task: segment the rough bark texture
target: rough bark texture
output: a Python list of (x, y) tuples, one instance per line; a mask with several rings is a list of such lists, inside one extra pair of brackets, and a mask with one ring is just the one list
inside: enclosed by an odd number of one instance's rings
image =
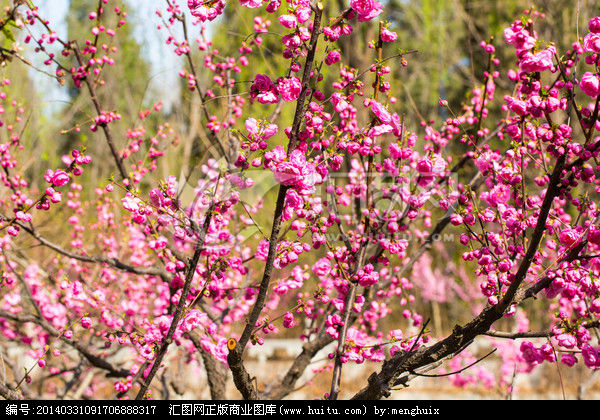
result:
[(213, 400), (226, 400), (226, 395), (227, 372), (224, 365), (218, 361), (209, 353), (203, 349), (201, 343), (199, 335), (195, 332), (191, 332), (187, 335), (194, 344), (202, 358), (206, 372), (211, 398)]

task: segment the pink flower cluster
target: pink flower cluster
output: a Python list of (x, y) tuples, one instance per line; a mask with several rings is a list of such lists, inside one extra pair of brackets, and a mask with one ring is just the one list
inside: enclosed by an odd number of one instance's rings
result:
[(317, 174), (314, 165), (306, 160), (305, 153), (298, 149), (292, 151), (288, 157), (282, 146), (278, 146), (272, 151), (265, 153), (265, 159), (264, 164), (266, 168), (271, 169), (277, 182), (283, 185), (295, 188), (303, 194), (311, 194), (317, 181)]
[(525, 341), (520, 344), (520, 349), (522, 356), (527, 363), (532, 367), (540, 364), (545, 361), (552, 362), (556, 362), (555, 352), (550, 344), (544, 344), (538, 348), (531, 341)]
[[(593, 53), (586, 58), (586, 62), (590, 64), (598, 63), (598, 54), (600, 54), (600, 18), (596, 17), (589, 21), (588, 25), (590, 32), (584, 37), (583, 48), (584, 52)], [(593, 98), (600, 96), (600, 82), (597, 71), (595, 72), (585, 72), (581, 77), (579, 84), (580, 89), (587, 95)]]
[(357, 14), (359, 22), (363, 22), (371, 20), (378, 16), (383, 10), (383, 8), (380, 2), (376, 0), (350, 0), (350, 6), (355, 13)]
[(376, 270), (375, 272), (372, 264), (366, 264), (363, 268), (358, 270), (355, 276), (357, 280), (358, 284), (364, 287), (368, 287), (376, 284), (379, 280), (379, 274)]
[(588, 344), (585, 344), (582, 348), (582, 357), (586, 366), (592, 369), (600, 369), (600, 347), (595, 348)]
[(65, 171), (61, 170), (51, 171), (53, 170), (48, 170), (44, 176), (44, 178), (47, 182), (55, 187), (60, 187), (66, 185), (70, 181), (70, 177)]
[(295, 77), (287, 78), (281, 77), (277, 79), (276, 83), (272, 82), (268, 76), (257, 74), (251, 87), (250, 92), (251, 98), (255, 99), (262, 104), (269, 104), (278, 103), (280, 99), (287, 102), (296, 100), (299, 96), (302, 90), (302, 86), (299, 79)]
[(512, 45), (516, 48), (517, 55), (519, 59), (519, 65), (522, 71), (527, 73), (534, 72), (541, 72), (550, 69), (553, 64), (553, 57), (556, 53), (556, 49), (552, 46), (538, 51), (534, 51), (537, 36), (534, 32), (532, 33), (524, 27), (521, 21), (517, 21), (509, 28), (505, 29), (504, 34), (506, 42)]
[(263, 104), (270, 104), (279, 102), (278, 92), (275, 85), (268, 76), (257, 74), (252, 85), (251, 84), (250, 92), (251, 98), (255, 99), (259, 102)]
[(188, 7), (192, 15), (193, 16), (198, 18), (202, 21), (212, 21), (223, 13), (226, 1), (224, 0), (213, 0), (209, 1), (203, 0), (188, 0)]

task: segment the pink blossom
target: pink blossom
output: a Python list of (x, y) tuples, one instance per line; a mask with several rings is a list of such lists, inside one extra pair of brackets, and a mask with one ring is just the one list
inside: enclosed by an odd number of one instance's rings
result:
[(554, 47), (548, 47), (550, 48), (538, 52), (534, 54), (529, 51), (524, 51), (520, 56), (520, 63), (519, 63), (521, 70), (527, 73), (534, 72), (541, 72), (551, 68), (552, 66), (552, 60), (556, 50)]
[(579, 243), (581, 239), (581, 235), (576, 231), (572, 229), (565, 229), (560, 233), (559, 238), (561, 243), (569, 248)]
[(527, 104), (523, 101), (510, 98), (510, 101), (508, 105), (509, 109), (514, 112), (518, 115), (524, 115), (527, 111)]
[(600, 355), (597, 349), (586, 343), (582, 348), (582, 356), (585, 364), (588, 368), (595, 369), (600, 369)]
[(277, 145), (274, 149), (267, 151), (264, 156), (265, 163), (265, 167), (273, 169), (276, 164), (281, 162), (287, 158), (285, 150), (282, 145)]
[(149, 195), (150, 200), (151, 204), (159, 209), (162, 205), (163, 198), (163, 193), (158, 188), (154, 188), (150, 190)]
[(570, 349), (574, 347), (577, 343), (577, 341), (575, 337), (570, 334), (560, 334), (555, 338), (557, 338), (558, 344), (563, 347)]
[(281, 5), (281, 1), (279, 0), (271, 0), (266, 7), (266, 11), (270, 13), (275, 13), (280, 6)]
[(256, 74), (254, 80), (254, 81), (251, 87), (252, 90), (264, 91), (269, 89), (271, 88), (273, 84), (271, 80), (268, 76), (260, 74)]
[(294, 32), (294, 33), (289, 34), (282, 37), (282, 42), (288, 49), (292, 50), (298, 47), (302, 44), (302, 40), (298, 34), (298, 33)]
[(295, 13), (296, 19), (297, 17), (298, 22), (302, 23), (307, 21), (309, 19), (312, 12), (310, 7), (299, 5), (296, 9)]
[(565, 353), (561, 355), (561, 362), (566, 365), (570, 367), (571, 367), (577, 363), (577, 361), (576, 357), (572, 354), (568, 353)]
[(454, 213), (450, 216), (450, 221), (452, 225), (456, 226), (460, 225), (464, 222), (463, 217), (458, 214)]
[(587, 34), (584, 38), (583, 47), (585, 52), (600, 53), (600, 33), (592, 33), (594, 32)]
[(433, 172), (434, 165), (433, 164), (428, 158), (421, 158), (417, 163), (416, 169), (420, 174), (429, 175)]
[(596, 33), (600, 33), (600, 17), (593, 17), (588, 23), (588, 27), (590, 31), (591, 32)]
[(391, 31), (384, 27), (382, 30), (381, 35), (381, 40), (385, 42), (394, 42), (397, 40), (398, 36), (396, 32)]
[(314, 274), (320, 277), (326, 276), (329, 273), (331, 269), (331, 265), (328, 259), (324, 258), (320, 258), (312, 267), (312, 271), (313, 269)]
[(332, 102), (334, 106), (334, 110), (339, 113), (340, 113), (348, 109), (349, 105), (347, 101), (345, 99), (343, 95), (338, 92), (336, 92), (332, 95), (331, 99), (331, 103)]
[(507, 43), (513, 45), (517, 50), (517, 51), (530, 49), (534, 47), (536, 41), (534, 37), (530, 35), (528, 31), (523, 28), (521, 22), (517, 21), (512, 27), (504, 29), (504, 36)]
[(265, 125), (262, 127), (261, 138), (264, 140), (268, 139), (274, 136), (278, 131), (278, 126), (275, 124), (267, 124), (269, 125)]
[(379, 125), (374, 127), (368, 132), (368, 136), (373, 137), (377, 137), (388, 133), (392, 131), (392, 130), (391, 126), (384, 124), (383, 125)]
[(260, 74), (257, 74), (252, 85), (251, 84), (250, 93), (251, 98), (256, 99), (263, 104), (270, 104), (279, 102), (279, 97), (274, 84), (268, 76)]
[(339, 52), (335, 50), (333, 50), (328, 53), (325, 59), (325, 64), (327, 65), (331, 65), (336, 63), (340, 61), (341, 57)]
[(291, 15), (281, 15), (279, 18), (280, 23), (285, 27), (291, 29), (295, 28), (297, 25), (297, 20), (295, 16)]
[[(247, 344), (259, 345), (285, 328), (312, 326), (294, 331), (302, 341), (324, 333), (336, 340), (345, 326), (348, 345), (341, 362), (382, 362), (393, 352), (412, 351), (439, 341), (431, 333), (415, 334), (423, 320), (419, 300), (465, 304), (464, 321), (480, 316), (485, 304), (496, 305), (515, 281), (517, 269), (526, 264), (529, 286), (544, 276), (547, 287), (538, 294), (546, 315), (535, 324), (552, 326), (551, 344), (511, 342), (498, 345), (503, 363), (498, 380), (478, 365), (452, 376), (454, 385), (506, 386), (516, 372), (527, 372), (560, 354), (563, 366), (585, 365), (599, 370), (600, 351), (590, 321), (600, 316), (598, 197), (584, 193), (598, 187), (597, 162), (600, 149), (577, 134), (578, 120), (548, 114), (574, 108), (573, 94), (600, 98), (600, 76), (597, 68), (600, 48), (600, 16), (589, 21), (590, 32), (580, 46), (577, 40), (564, 51), (561, 74), (532, 75), (527, 72), (554, 71), (555, 50), (539, 42), (533, 28), (544, 21), (529, 15), (503, 32), (518, 60), (515, 70), (508, 70), (492, 55), (486, 86), (474, 88), (462, 107), (449, 108), (447, 100), (440, 100), (442, 120), (426, 120), (419, 126), (410, 112), (403, 118), (392, 110), (400, 105), (391, 67), (419, 60), (415, 56), (379, 64), (371, 53), (371, 71), (378, 73), (381, 84), (378, 100), (370, 99), (373, 79), (344, 64), (333, 43), (366, 26), (359, 24), (381, 14), (383, 0), (352, 0), (343, 21), (330, 28), (333, 10), (324, 10), (323, 45), (307, 62), (308, 41), (313, 34), (311, 0), (288, 0), (276, 16), (282, 0), (240, 0), (241, 5), (254, 10), (248, 21), (255, 33), (219, 46), (203, 23), (222, 14), (226, 0), (189, 0), (191, 39), (182, 36), (179, 18), (188, 12), (177, 1), (157, 12), (168, 45), (198, 64), (195, 72), (190, 61), (180, 75), (188, 89), (200, 89), (207, 106), (197, 116), (182, 115), (183, 129), (189, 121), (210, 130), (212, 143), (226, 142), (222, 163), (186, 147), (193, 162), (173, 160), (182, 139), (158, 106), (150, 106), (124, 124), (118, 150), (128, 176), (114, 179), (114, 186), (90, 177), (74, 182), (89, 158), (77, 150), (62, 157), (61, 169), (47, 171), (42, 186), (31, 185), (37, 165), (25, 165), (31, 144), (20, 137), (27, 109), (11, 89), (0, 89), (0, 126), (6, 130), (0, 146), (6, 194), (1, 204), (0, 243), (3, 249), (0, 308), (8, 314), (28, 316), (30, 311), (22, 301), (20, 282), (25, 282), (43, 317), (67, 340), (84, 340), (104, 358), (121, 348), (130, 358), (114, 362), (130, 374), (111, 384), (120, 393), (131, 389), (136, 375), (148, 375), (158, 347), (166, 340), (177, 304), (190, 306), (171, 338), (184, 358), (194, 347), (185, 332), (198, 331), (201, 349), (225, 365), (234, 337), (246, 346), (238, 334), (250, 319), (260, 333)], [(77, 363), (77, 353), (59, 353), (47, 358), (48, 334), (31, 334), (15, 316), (1, 318), (4, 337), (24, 349), (52, 374)], [(102, 81), (114, 62), (112, 46), (81, 41), (84, 62), (65, 73), (39, 44), (50, 71), (72, 79), (78, 88), (85, 79)], [(459, 241), (435, 240), (406, 276), (403, 267), (445, 220)], [(497, 317), (514, 317), (518, 332), (531, 331), (527, 317), (545, 314), (513, 301)], [(257, 73), (266, 52), (288, 62), (287, 71), (270, 76)], [(35, 223), (48, 240), (26, 254), (31, 259), (21, 271), (17, 257), (31, 239)], [(86, 125), (94, 132), (121, 116), (113, 111), (98, 111)], [(295, 106), (267, 109), (259, 104), (297, 102), (306, 89), (309, 93), (299, 108), (300, 124), (291, 124)], [(283, 205), (273, 206), (272, 196), (263, 194), (270, 181), (284, 188)], [(586, 133), (593, 131), (593, 100), (579, 108)], [(451, 371), (459, 370), (477, 359), (466, 350), (448, 363)], [(262, 270), (272, 268), (272, 282), (264, 303), (258, 286)], [(260, 224), (283, 222), (273, 249)], [(47, 211), (64, 199), (68, 212), (35, 217), (35, 209)], [(270, 48), (272, 22), (282, 31), (283, 48)], [(566, 156), (566, 171), (558, 178), (549, 174), (560, 156)], [(90, 11), (95, 34), (115, 35)], [(45, 244), (54, 242), (85, 258), (68, 258)], [(407, 333), (390, 328), (389, 316), (406, 319)], [(495, 85), (507, 76), (512, 94), (499, 97)], [(397, 43), (398, 35), (383, 25), (379, 41)], [(479, 44), (487, 54), (505, 55), (501, 45)], [(586, 248), (577, 259), (563, 258), (586, 239)], [(543, 212), (545, 194), (559, 190), (554, 203)], [(352, 283), (361, 286), (353, 303), (345, 304)], [(470, 182), (472, 168), (459, 164), (471, 160), (481, 172)], [(534, 232), (541, 240), (529, 251), (527, 238)], [(311, 67), (310, 83), (302, 84), (303, 67)], [(522, 191), (523, 173), (536, 183)], [(59, 37), (50, 30), (43, 42), (55, 43)], [(120, 22), (113, 28), (126, 24), (125, 14), (114, 8)], [(200, 259), (191, 266), (186, 260), (202, 250)], [(106, 388), (106, 378), (98, 376), (93, 384)], [(352, 311), (351, 324), (344, 325), (344, 311)], [(178, 188), (177, 179), (189, 180), (189, 188)], [(272, 172), (273, 178), (264, 179), (258, 168)], [(526, 252), (536, 252), (532, 261), (522, 261)], [(101, 165), (93, 173), (116, 172)], [(29, 240), (13, 241), (15, 235), (29, 236)], [(446, 172), (448, 164), (459, 170), (454, 174)], [(26, 33), (25, 43), (37, 40)], [(91, 387), (83, 396), (93, 397)]]
[(56, 187), (60, 187), (63, 186), (69, 182), (70, 178), (68, 174), (65, 171), (59, 170), (54, 171), (48, 170), (44, 176), (45, 180), (49, 183)]
[(600, 82), (597, 76), (589, 72), (583, 73), (579, 86), (584, 93), (592, 98), (596, 98), (600, 93)]
[(177, 196), (178, 192), (178, 182), (176, 177), (172, 175), (171, 175), (167, 177), (166, 182), (166, 194), (171, 197)]
[(366, 264), (363, 269), (359, 269), (356, 273), (356, 277), (359, 284), (364, 287), (368, 287), (377, 283), (379, 279), (379, 274), (374, 268), (372, 264)]
[(249, 138), (255, 140), (266, 140), (270, 138), (275, 135), (278, 131), (277, 125), (273, 124), (265, 124), (258, 121), (254, 118), (248, 118), (245, 122), (245, 128), (247, 129)]
[(138, 211), (140, 206), (139, 201), (136, 197), (131, 194), (128, 193), (124, 198), (122, 198), (123, 207), (127, 210), (131, 212), (136, 212)]
[(520, 346), (520, 350), (523, 357), (527, 363), (535, 365), (542, 363), (544, 359), (539, 350), (532, 343), (528, 341), (523, 341)]
[(294, 190), (289, 190), (286, 196), (286, 205), (294, 209), (298, 209), (303, 207), (304, 205), (304, 201), (300, 195), (299, 193)]
[(314, 165), (306, 161), (304, 153), (297, 149), (290, 154), (288, 161), (283, 161), (276, 165), (273, 171), (276, 181), (281, 184), (287, 186), (295, 187), (302, 191), (308, 191), (312, 190), (315, 184), (316, 177)]
[(379, 119), (382, 123), (387, 124), (391, 123), (392, 119), (391, 115), (384, 106), (379, 103), (379, 102), (372, 100), (371, 102), (370, 100), (370, 105), (373, 112)]
[(350, 7), (357, 13), (359, 22), (368, 21), (378, 16), (383, 10), (383, 8), (380, 2), (375, 0), (350, 0)]
[(83, 317), (81, 320), (81, 323), (82, 327), (87, 329), (91, 327), (92, 323), (92, 322), (91, 318), (87, 317)]
[(286, 328), (291, 328), (295, 325), (294, 320), (293, 314), (289, 311), (285, 313), (283, 320), (283, 326)]
[(281, 96), (284, 101), (293, 101), (297, 99), (300, 95), (302, 88), (301, 81), (297, 78), (294, 77), (290, 78), (279, 78), (277, 85), (277, 90)]
[(590, 305), (590, 311), (596, 314), (596, 315), (600, 315), (600, 298), (597, 298), (593, 300)]
[(511, 265), (510, 261), (506, 260), (503, 260), (498, 263), (498, 270), (501, 272), (505, 273), (509, 271), (510, 271)]
[(351, 0), (350, 2), (350, 6), (357, 14), (362, 15), (366, 15), (370, 13), (375, 7), (375, 0)]
[(248, 8), (257, 8), (261, 6), (262, 6), (263, 0), (240, 0), (241, 5)]
[(401, 159), (403, 155), (402, 150), (402, 148), (396, 143), (390, 143), (388, 147), (389, 152), (392, 159)]
[(188, 0), (188, 7), (192, 15), (193, 16), (199, 18), (202, 22), (207, 20), (212, 21), (217, 17), (222, 14), (225, 6), (225, 0), (216, 0), (211, 2), (207, 2), (204, 0)]

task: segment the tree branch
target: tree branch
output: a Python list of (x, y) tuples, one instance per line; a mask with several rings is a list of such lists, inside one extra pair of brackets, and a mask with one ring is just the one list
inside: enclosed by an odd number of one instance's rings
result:
[(195, 251), (190, 261), (188, 270), (182, 292), (170, 326), (166, 336), (158, 352), (151, 369), (147, 377), (136, 396), (136, 401), (145, 398), (147, 391), (163, 360), (172, 341), (173, 336), (183, 315), (184, 309), (187, 303), (187, 298), (189, 294), (192, 282), (201, 254), (204, 250), (205, 241), (206, 235), (212, 219), (214, 207), (214, 202), (209, 207), (206, 214), (202, 229), (198, 234)]
[(126, 377), (130, 375), (130, 371), (126, 369), (121, 369), (116, 367), (101, 357), (97, 355), (85, 345), (79, 341), (73, 341), (67, 338), (59, 331), (55, 328), (46, 320), (37, 316), (29, 314), (13, 314), (3, 310), (0, 310), (0, 318), (5, 318), (15, 322), (24, 323), (32, 323), (41, 327), (45, 330), (52, 336), (59, 339), (75, 349), (94, 366), (107, 371), (110, 376), (119, 377)]
[[(234, 349), (229, 352), (228, 361), (235, 385), (245, 399), (258, 399), (258, 392), (253, 385), (252, 381), (243, 364), (242, 357), (246, 346), (256, 325), (259, 316), (264, 306), (274, 265), (286, 194), (289, 187), (280, 184), (278, 193), (269, 244), (269, 248), (262, 279), (256, 301), (251, 312), (241, 336)], [(313, 28), (310, 41), (310, 45), (306, 59), (302, 82), (302, 89), (296, 104), (296, 109), (288, 146), (288, 155), (294, 150), (297, 144), (303, 113), (304, 105), (309, 87), (310, 74), (315, 55), (319, 35), (322, 15), (322, 6), (315, 8), (313, 23)]]
[(192, 342), (201, 356), (203, 361), (207, 376), (207, 379), (209, 386), (211, 398), (214, 400), (226, 400), (226, 391), (227, 373), (225, 367), (210, 354), (202, 348), (200, 337), (197, 333), (192, 331), (186, 334), (186, 335)]

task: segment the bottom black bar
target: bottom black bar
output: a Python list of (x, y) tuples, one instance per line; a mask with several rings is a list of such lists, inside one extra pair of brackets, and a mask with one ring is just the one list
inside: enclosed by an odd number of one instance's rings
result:
[[(470, 412), (475, 414), (480, 409), (489, 412), (495, 407), (499, 409), (514, 408), (524, 408), (529, 405), (536, 410), (536, 415), (551, 414), (556, 410), (557, 401), (542, 401), (458, 400), (407, 401), (403, 400), (365, 401), (324, 401), (320, 400), (262, 401), (252, 402), (236, 401), (117, 401), (91, 400), (93, 401), (0, 401), (0, 416), (6, 418), (21, 416), (33, 417), (48, 416), (95, 416), (108, 415), (112, 416), (175, 417), (205, 416), (216, 417), (245, 416), (262, 416), (266, 417), (277, 416), (362, 416), (391, 417), (430, 417), (443, 418), (456, 417), (458, 413)], [(581, 401), (577, 404), (587, 404)]]

